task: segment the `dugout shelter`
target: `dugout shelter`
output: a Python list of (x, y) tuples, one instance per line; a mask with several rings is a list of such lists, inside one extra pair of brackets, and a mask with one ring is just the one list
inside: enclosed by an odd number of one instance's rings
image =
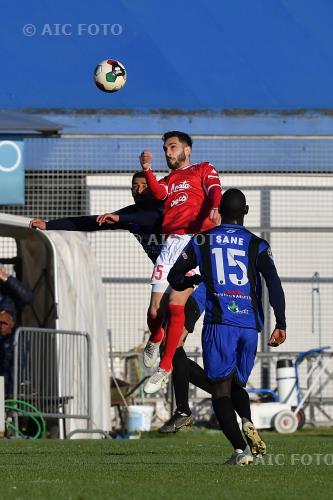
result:
[[(110, 397), (107, 334), (104, 293), (99, 271), (87, 240), (81, 233), (32, 230), (28, 229), (28, 218), (0, 213), (0, 236), (3, 248), (7, 250), (0, 257), (0, 262), (8, 266), (13, 266), (18, 277), (34, 291), (34, 303), (23, 311), (22, 324), (26, 327), (33, 327), (85, 332), (89, 334), (91, 349), (91, 369), (86, 378), (91, 385), (91, 417), (92, 429), (110, 430)], [(66, 433), (84, 427), (83, 423), (76, 419), (66, 419)], [(97, 434), (85, 434), (81, 437), (97, 437)], [(74, 386), (82, 384), (82, 380), (75, 380)], [(60, 387), (62, 374), (60, 369), (58, 373)], [(81, 361), (77, 356), (76, 363), (80, 365)], [(73, 387), (74, 394), (77, 387)]]

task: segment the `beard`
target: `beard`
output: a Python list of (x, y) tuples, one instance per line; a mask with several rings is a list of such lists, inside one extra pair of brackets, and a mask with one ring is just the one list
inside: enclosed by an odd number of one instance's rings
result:
[(183, 151), (174, 159), (168, 159), (167, 157), (166, 161), (168, 166), (171, 170), (177, 170), (186, 159), (186, 156), (184, 151)]

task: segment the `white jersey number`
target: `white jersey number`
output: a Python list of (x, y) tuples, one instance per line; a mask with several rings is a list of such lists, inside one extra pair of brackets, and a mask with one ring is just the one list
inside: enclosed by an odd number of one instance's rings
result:
[(245, 257), (246, 254), (244, 250), (240, 250), (228, 248), (224, 249), (220, 248), (212, 248), (212, 254), (214, 255), (217, 275), (217, 278), (220, 284), (226, 284), (226, 279), (223, 258), (223, 250), (227, 252), (228, 267), (238, 267), (242, 273), (241, 278), (234, 273), (229, 273), (228, 278), (232, 284), (240, 286), (245, 286), (248, 282), (247, 269), (245, 264), (238, 257)]

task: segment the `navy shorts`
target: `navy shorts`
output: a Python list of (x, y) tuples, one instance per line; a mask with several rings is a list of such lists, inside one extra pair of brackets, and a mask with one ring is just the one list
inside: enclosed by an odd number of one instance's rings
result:
[(191, 297), (196, 302), (198, 310), (200, 314), (200, 315), (204, 312), (206, 304), (206, 287), (204, 283), (200, 283), (196, 288), (192, 294)]
[(206, 288), (204, 284), (200, 283), (198, 287), (194, 291), (188, 299), (185, 308), (185, 327), (188, 333), (193, 333), (194, 329), (196, 323), (205, 309), (206, 299)]
[(204, 369), (207, 377), (213, 381), (221, 381), (228, 378), (234, 374), (236, 382), (240, 385), (245, 386), (247, 382), (253, 367), (257, 350), (258, 332), (253, 329), (248, 329), (221, 324), (205, 324), (202, 333), (202, 342)]

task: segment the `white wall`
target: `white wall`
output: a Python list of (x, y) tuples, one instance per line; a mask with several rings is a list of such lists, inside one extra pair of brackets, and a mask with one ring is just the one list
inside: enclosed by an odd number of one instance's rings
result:
[[(306, 227), (322, 228), (326, 227), (331, 228), (333, 217), (333, 177), (324, 175), (222, 175), (223, 188), (237, 187), (243, 190), (250, 206), (250, 212), (246, 219), (246, 225), (251, 228), (260, 226), (261, 208), (266, 214), (270, 205), (260, 206), (261, 190), (266, 187), (272, 188), (270, 203), (272, 228), (286, 227), (291, 229), (283, 232), (271, 232), (271, 243), (273, 254), (280, 276), (286, 278), (311, 278), (315, 272), (319, 272), (321, 278), (333, 278), (333, 232), (295, 232), (295, 228)], [(107, 298), (108, 324), (112, 331), (114, 350), (126, 351), (135, 347), (142, 339), (143, 333), (146, 328), (146, 310), (149, 302), (150, 284), (135, 283), (136, 278), (149, 280), (152, 265), (133, 236), (125, 232), (111, 232), (104, 233), (89, 234), (89, 239), (95, 251), (103, 277), (127, 279), (128, 283), (105, 284)], [(320, 325), (323, 345), (333, 345), (331, 328), (333, 321), (333, 283), (320, 284), (320, 294), (311, 291), (316, 285), (309, 283), (284, 283), (287, 306), (288, 338), (282, 349), (289, 350), (305, 350), (318, 346)], [(131, 175), (113, 175), (107, 176), (88, 176), (87, 183), (89, 193), (90, 213), (95, 214), (116, 210), (132, 202), (130, 190)], [(200, 333), (201, 323), (199, 323), (194, 334), (190, 335), (186, 344), (188, 350), (200, 349)], [(312, 308), (312, 294), (315, 300), (313, 312)], [(312, 318), (315, 322), (315, 327), (312, 333)]]

